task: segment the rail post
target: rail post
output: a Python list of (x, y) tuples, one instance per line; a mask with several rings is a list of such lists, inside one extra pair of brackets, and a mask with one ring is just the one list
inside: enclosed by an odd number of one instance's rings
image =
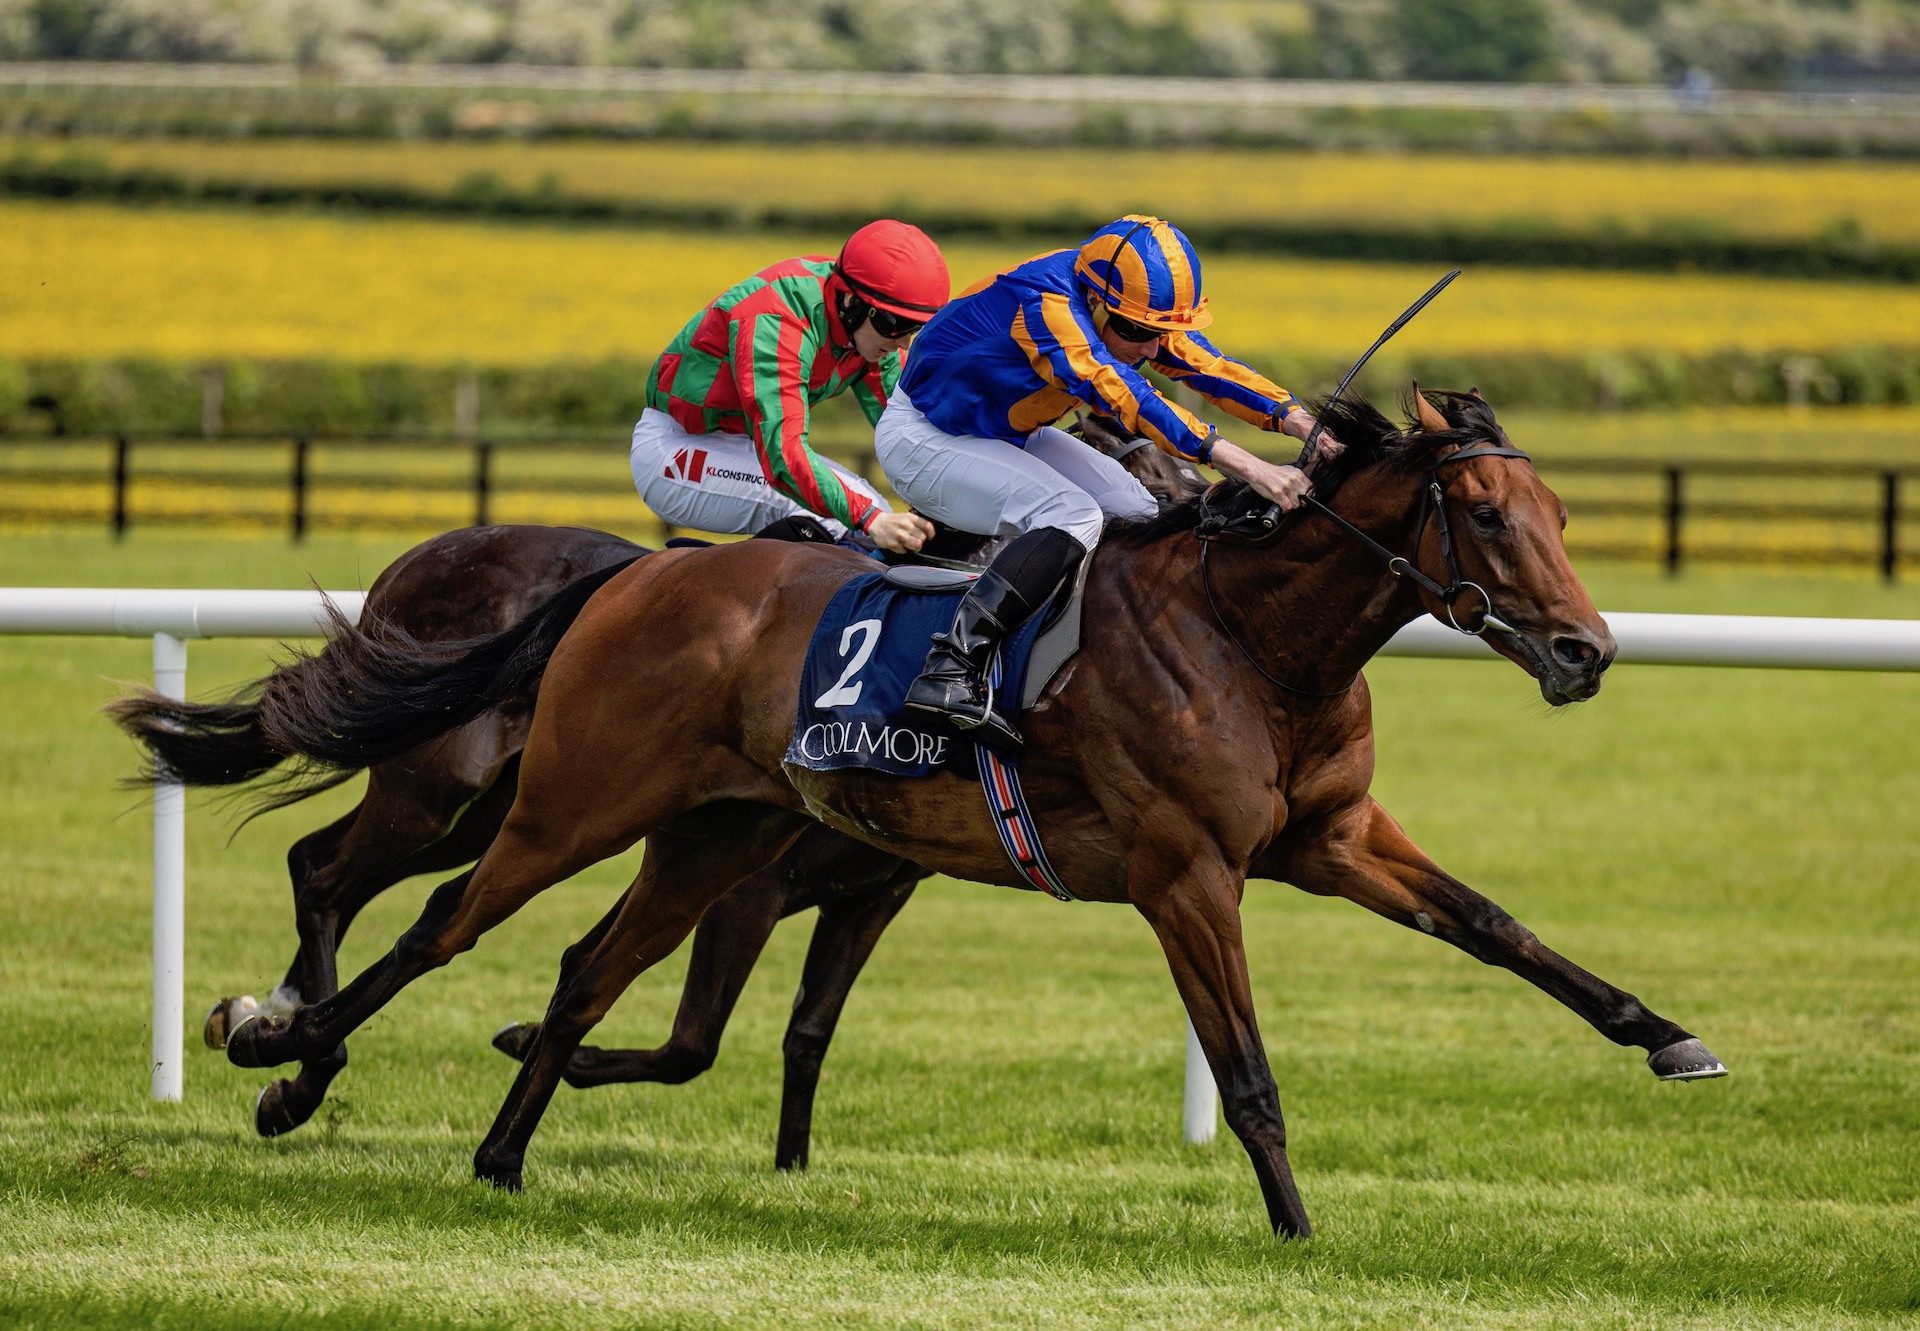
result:
[(1897, 471), (1889, 470), (1883, 474), (1881, 569), (1885, 581), (1894, 583), (1899, 577), (1900, 475)]
[(474, 445), (474, 526), (486, 526), (489, 520), (492, 461), (492, 444), (483, 440)]
[(113, 478), (113, 508), (111, 522), (114, 539), (124, 538), (128, 527), (128, 496), (130, 481), (130, 465), (131, 443), (126, 434), (116, 436)]
[[(160, 781), (154, 787), (153, 840), (153, 945), (152, 974), (151, 1099), (178, 1103), (183, 1097), (185, 792), (180, 783)], [(187, 658), (187, 640), (166, 632), (155, 632), (153, 639), (154, 691), (171, 698), (184, 699)]]
[(306, 436), (299, 436), (294, 441), (291, 479), (292, 501), (290, 520), (292, 540), (297, 543), (304, 541), (308, 527), (309, 477), (309, 455), (310, 441)]
[(1681, 570), (1684, 511), (1684, 474), (1681, 468), (1676, 466), (1665, 469), (1665, 570), (1670, 575), (1677, 575)]

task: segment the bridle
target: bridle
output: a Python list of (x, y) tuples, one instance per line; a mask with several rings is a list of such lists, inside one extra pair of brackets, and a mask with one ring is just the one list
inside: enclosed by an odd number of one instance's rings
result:
[[(1462, 577), (1439, 475), (1440, 467), (1485, 456), (1531, 460), (1529, 454), (1509, 444), (1480, 443), (1466, 445), (1433, 461), (1428, 467), (1412, 544), (1413, 556), (1396, 553), (1348, 521), (1310, 493), (1302, 505), (1323, 514), (1383, 559), (1389, 574), (1408, 579), (1444, 606), (1449, 627), (1468, 636), (1483, 636), (1489, 629), (1518, 638), (1517, 630), (1494, 614), (1490, 595), (1480, 584)], [(1223, 617), (1213, 590), (1208, 556), (1214, 542), (1228, 535), (1241, 536), (1244, 544), (1263, 545), (1272, 542), (1279, 530), (1258, 519), (1258, 529), (1251, 534), (1237, 520), (1207, 506), (1211, 491), (1201, 499), (1201, 518), (1194, 535), (1202, 542), (1200, 559), (1201, 575), (1208, 607), (1221, 631), (1256, 671), (1269, 682), (1296, 696), (1324, 699), (1341, 696), (1351, 689), (1354, 679), (1335, 690), (1323, 692), (1304, 689), (1280, 679), (1261, 665)], [(1429, 520), (1437, 524), (1448, 580), (1444, 586), (1415, 565)], [(1469, 588), (1480, 596), (1483, 608), (1476, 625), (1463, 624), (1455, 611), (1454, 602)]]

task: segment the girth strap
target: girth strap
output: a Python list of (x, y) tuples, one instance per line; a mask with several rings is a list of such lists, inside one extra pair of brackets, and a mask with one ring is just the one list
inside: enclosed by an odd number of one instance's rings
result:
[[(1008, 858), (1030, 886), (1048, 892), (1058, 900), (1071, 902), (1078, 899), (1065, 885), (1048, 860), (1021, 785), (1016, 760), (1003, 756), (984, 743), (975, 743), (976, 755), (981, 784), (987, 798), (990, 816)], [(991, 687), (999, 687), (1000, 661), (997, 652), (989, 672)]]
[(982, 786), (987, 795), (989, 811), (1008, 858), (1030, 886), (1046, 891), (1059, 900), (1070, 902), (1077, 899), (1055, 872), (1047, 858), (1022, 789), (1016, 764), (984, 744), (976, 744), (976, 750)]

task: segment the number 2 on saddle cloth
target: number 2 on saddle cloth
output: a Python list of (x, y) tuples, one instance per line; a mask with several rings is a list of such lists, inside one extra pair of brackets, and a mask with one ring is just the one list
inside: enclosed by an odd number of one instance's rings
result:
[[(950, 626), (964, 581), (934, 590), (901, 587), (877, 572), (855, 578), (840, 589), (823, 612), (805, 655), (795, 727), (784, 761), (787, 765), (815, 771), (859, 769), (910, 779), (964, 764), (978, 773), (1005, 851), (1028, 885), (1066, 901), (1075, 899), (1048, 863), (1019, 782), (1016, 761), (903, 708), (905, 694), (924, 663), (932, 636)], [(989, 674), (992, 685), (1011, 713), (1025, 692), (1036, 644), (1055, 618), (1052, 606), (1032, 616), (1006, 641)]]

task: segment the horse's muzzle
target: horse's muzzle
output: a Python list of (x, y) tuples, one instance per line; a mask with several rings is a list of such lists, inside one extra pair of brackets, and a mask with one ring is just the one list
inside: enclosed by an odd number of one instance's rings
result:
[(1598, 693), (1604, 675), (1616, 655), (1617, 645), (1611, 634), (1603, 629), (1597, 633), (1585, 630), (1553, 635), (1541, 652), (1535, 643), (1529, 643), (1537, 652), (1538, 677), (1543, 697), (1554, 707), (1586, 700)]

